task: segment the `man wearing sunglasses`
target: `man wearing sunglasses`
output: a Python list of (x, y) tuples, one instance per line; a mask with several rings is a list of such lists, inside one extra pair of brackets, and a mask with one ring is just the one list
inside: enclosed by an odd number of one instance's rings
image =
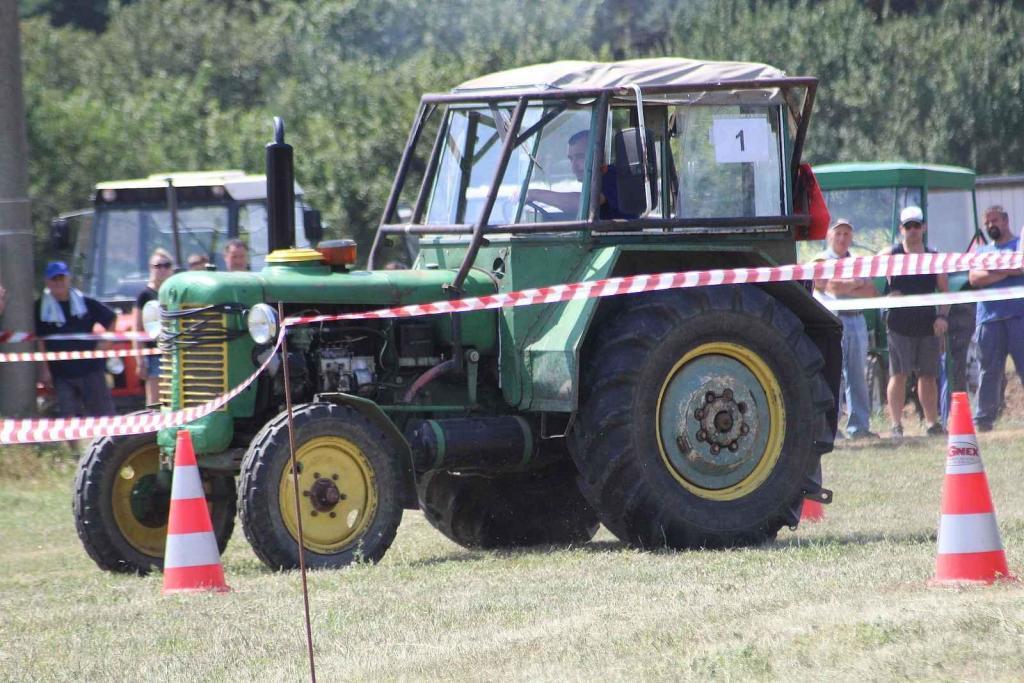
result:
[[(946, 434), (938, 418), (938, 399), (937, 378), (944, 337), (948, 328), (948, 305), (888, 309), (886, 319), (888, 338), (890, 377), (887, 389), (888, 408), (892, 426), (892, 437), (899, 438), (903, 437), (902, 415), (905, 402), (907, 376), (912, 373), (917, 375), (917, 393), (927, 426), (927, 434), (931, 436)], [(892, 255), (933, 252), (924, 245), (927, 228), (922, 211), (918, 206), (910, 206), (903, 209), (900, 215), (900, 241), (880, 253)], [(922, 275), (892, 276), (887, 279), (886, 293), (891, 296), (948, 292), (948, 277), (944, 274)]]
[[(53, 261), (47, 264), (44, 275), (46, 287), (35, 306), (35, 334), (40, 337), (57, 334), (92, 333), (96, 324), (107, 330), (112, 330), (116, 317), (114, 311), (71, 286), (69, 268), (63, 261)], [(56, 394), (59, 416), (63, 417), (115, 415), (115, 409), (106, 377), (104, 359), (83, 359), (39, 363), (39, 381), (45, 386), (53, 388)], [(42, 340), (37, 343), (40, 351), (72, 351), (95, 350), (98, 342), (91, 340)]]

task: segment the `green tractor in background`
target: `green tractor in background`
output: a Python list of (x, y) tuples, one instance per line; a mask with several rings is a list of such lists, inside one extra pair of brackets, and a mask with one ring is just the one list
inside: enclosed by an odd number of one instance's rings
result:
[[(587, 543), (602, 523), (623, 541), (640, 548), (722, 547), (762, 543), (798, 523), (803, 499), (830, 500), (820, 480), (820, 457), (833, 448), (840, 367), (840, 323), (798, 282), (696, 288), (422, 317), (335, 321), (288, 328), (287, 353), (272, 354), (283, 315), (331, 315), (644, 273), (794, 263), (797, 240), (824, 236), (807, 211), (800, 158), (817, 82), (756, 64), (657, 59), (612, 63), (558, 62), (497, 73), (423, 97), (365, 271), (354, 267), (354, 245), (342, 240), (296, 250), (287, 204), (293, 181), (282, 129), (268, 149), (272, 251), (260, 273), (182, 272), (167, 281), (144, 317), (161, 338), (163, 411), (200, 405), (236, 386), (269, 359), (268, 370), (224, 408), (188, 424), (221, 546), (227, 544), (236, 508), (255, 553), (273, 569), (299, 566), (299, 537), (290, 461), (286, 388), (291, 395), (306, 565), (329, 568), (384, 557), (406, 509), (420, 509), (431, 524), (465, 548)], [(158, 434), (98, 439), (80, 464), (74, 507), (79, 534), (90, 556), (105, 570), (144, 572), (161, 566), (175, 428)]]
[[(928, 227), (925, 237), (927, 246), (939, 252), (969, 252), (986, 241), (978, 225), (978, 210), (975, 197), (975, 173), (971, 169), (950, 166), (899, 162), (852, 162), (815, 166), (814, 171), (832, 216), (849, 219), (855, 228), (855, 241), (851, 252), (856, 256), (873, 255), (899, 240), (899, 213), (906, 206), (922, 207)], [(949, 314), (948, 351), (940, 388), (941, 414), (945, 422), (950, 391), (967, 391), (976, 385), (976, 369), (972, 374), (969, 365), (974, 356), (968, 351), (975, 325), (975, 304), (960, 304), (952, 307)], [(885, 405), (888, 376), (888, 349), (885, 324), (880, 310), (865, 311), (869, 332), (870, 350), (866, 370), (872, 409)], [(948, 274), (950, 292), (969, 288), (966, 272)], [(801, 258), (811, 259), (816, 245), (808, 242), (801, 245)], [(908, 392), (916, 404), (915, 382), (908, 382)], [(875, 284), (880, 294), (884, 291), (885, 278), (878, 278)]]

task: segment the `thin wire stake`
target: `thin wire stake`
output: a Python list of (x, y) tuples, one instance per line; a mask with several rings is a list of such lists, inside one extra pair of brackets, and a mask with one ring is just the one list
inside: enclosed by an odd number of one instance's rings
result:
[[(311, 683), (316, 683), (316, 677), (312, 638), (306, 567), (304, 555), (304, 540), (300, 502), (301, 498), (299, 489), (298, 470), (295, 454), (295, 445), (293, 423), (293, 416), (288, 365), (288, 356), (287, 335), (286, 330), (282, 337), (282, 360), (284, 372), (284, 380), (291, 468), (294, 490), (296, 519), (298, 535), (298, 551), (303, 593), (307, 647), (311, 679)], [(284, 321), (283, 307), (282, 303), (278, 301), (278, 316), (280, 321)]]

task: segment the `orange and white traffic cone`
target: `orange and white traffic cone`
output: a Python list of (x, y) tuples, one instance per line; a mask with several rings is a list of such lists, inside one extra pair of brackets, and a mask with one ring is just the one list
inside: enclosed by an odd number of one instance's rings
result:
[(163, 594), (190, 591), (230, 591), (225, 581), (217, 543), (189, 432), (181, 429), (177, 435), (174, 467), (164, 563)]
[(1010, 574), (997, 523), (989, 488), (972, 422), (969, 402), (966, 392), (957, 392), (952, 395), (948, 434), (948, 452), (944, 482), (935, 576), (929, 583), (933, 585), (952, 585), (966, 583), (991, 583), (997, 580), (1016, 580)]

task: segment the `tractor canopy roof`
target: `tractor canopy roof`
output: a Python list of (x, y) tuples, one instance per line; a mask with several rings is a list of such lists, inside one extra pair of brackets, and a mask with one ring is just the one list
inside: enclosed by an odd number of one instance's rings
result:
[(452, 90), (457, 93), (510, 90), (537, 91), (580, 89), (596, 90), (615, 89), (637, 85), (645, 89), (652, 86), (689, 86), (784, 78), (784, 71), (759, 63), (704, 61), (681, 58), (654, 58), (609, 62), (563, 61), (532, 65), (494, 73), (466, 81)]
[(814, 165), (814, 174), (823, 190), (892, 187), (922, 187), (964, 189), (973, 189), (975, 185), (975, 174), (973, 170), (961, 167), (932, 164), (925, 164), (902, 162), (849, 162), (818, 165)]
[[(156, 173), (145, 178), (99, 182), (95, 188), (95, 204), (146, 203), (164, 201), (169, 181), (177, 189), (181, 200), (190, 201), (232, 199), (238, 201), (266, 199), (266, 176), (247, 174), (240, 170), (215, 170), (192, 172)], [(304, 194), (302, 190), (296, 183), (295, 190), (296, 195)]]

